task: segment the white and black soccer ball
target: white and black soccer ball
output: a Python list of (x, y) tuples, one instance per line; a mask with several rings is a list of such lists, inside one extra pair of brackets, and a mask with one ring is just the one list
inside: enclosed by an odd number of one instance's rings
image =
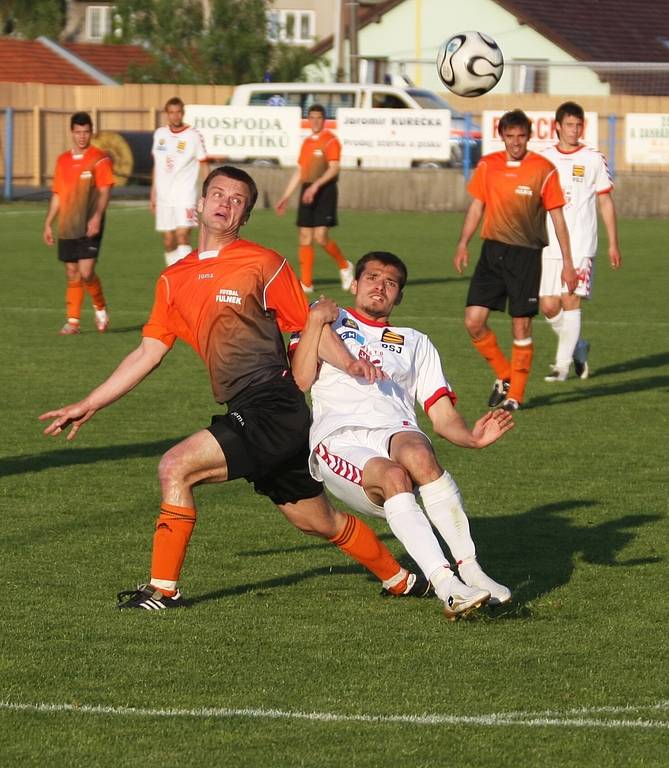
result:
[(504, 63), (502, 51), (494, 40), (486, 34), (475, 31), (466, 31), (452, 36), (440, 47), (437, 58), (437, 69), (439, 77), (445, 86), (456, 95), (467, 97), (481, 96), (491, 90), (499, 81), (503, 73)]

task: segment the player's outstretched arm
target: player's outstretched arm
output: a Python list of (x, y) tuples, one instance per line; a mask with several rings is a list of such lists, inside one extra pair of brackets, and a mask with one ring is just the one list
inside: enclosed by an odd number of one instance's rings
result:
[(430, 408), (428, 415), (437, 434), (457, 446), (469, 448), (483, 448), (495, 442), (514, 425), (512, 414), (502, 410), (488, 412), (477, 421), (472, 430), (468, 427), (464, 419), (456, 410), (448, 397), (442, 397)]
[(324, 327), (335, 320), (338, 314), (338, 308), (335, 302), (321, 295), (319, 299), (311, 305), (305, 326), (301, 332), (297, 346), (291, 351), (291, 370), (296, 383), (302, 391), (307, 391), (312, 385), (318, 374), (319, 354), (319, 347)]
[(44, 430), (45, 435), (57, 436), (71, 425), (67, 440), (74, 438), (82, 425), (91, 419), (96, 412), (116, 401), (136, 386), (153, 370), (159, 365), (169, 348), (159, 340), (145, 337), (139, 346), (125, 358), (108, 378), (80, 401), (54, 410), (48, 411), (39, 416), (40, 421), (53, 420)]
[(461, 233), (456, 249), (454, 260), (454, 265), (457, 272), (461, 275), (467, 266), (469, 258), (468, 253), (468, 244), (475, 233), (482, 217), (484, 211), (485, 205), (480, 199), (474, 198), (471, 202), (465, 216)]
[(281, 197), (274, 206), (275, 210), (278, 215), (283, 215), (287, 208), (291, 196), (295, 190), (299, 186), (301, 174), (300, 173), (300, 168), (298, 167), (291, 177)]

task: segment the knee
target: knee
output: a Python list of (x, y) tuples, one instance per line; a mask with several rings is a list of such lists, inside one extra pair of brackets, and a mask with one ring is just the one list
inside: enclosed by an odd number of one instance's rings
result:
[(324, 248), (328, 245), (329, 239), (327, 233), (323, 234), (318, 234), (314, 235), (314, 239), (320, 247)]
[(485, 322), (483, 322), (478, 318), (465, 314), (464, 323), (466, 329), (472, 339), (477, 340), (484, 336), (486, 329)]
[(184, 465), (177, 454), (169, 450), (161, 459), (158, 468), (158, 473), (159, 481), (162, 487), (176, 483), (181, 484), (185, 481), (186, 473)]
[(411, 492), (413, 488), (413, 482), (406, 469), (398, 463), (391, 463), (384, 472), (382, 485), (383, 489), (383, 496), (387, 499), (400, 493)]

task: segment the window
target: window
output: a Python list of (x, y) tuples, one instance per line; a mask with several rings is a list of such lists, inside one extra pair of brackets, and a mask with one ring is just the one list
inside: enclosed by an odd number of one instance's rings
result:
[(86, 39), (93, 41), (102, 41), (107, 35), (111, 33), (111, 6), (97, 6), (91, 5), (86, 8), (86, 15), (85, 19), (86, 29)]
[(267, 37), (270, 42), (283, 42), (296, 45), (311, 45), (315, 39), (315, 12), (298, 10), (274, 10), (267, 11)]

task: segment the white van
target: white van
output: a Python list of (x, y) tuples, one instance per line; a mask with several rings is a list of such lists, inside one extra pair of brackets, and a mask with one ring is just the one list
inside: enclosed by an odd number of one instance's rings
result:
[[(451, 113), (451, 156), (450, 165), (462, 165), (465, 140), (465, 115), (450, 108), (445, 100), (432, 91), (413, 87), (401, 88), (391, 85), (377, 84), (325, 83), (255, 83), (239, 85), (235, 88), (229, 102), (230, 106), (291, 106), (300, 108), (304, 121), (312, 104), (319, 103), (325, 108), (328, 128), (336, 128), (336, 116), (339, 108), (428, 109), (448, 109)], [(469, 136), (471, 167), (477, 163), (481, 152), (481, 135), (480, 126), (472, 124)], [(416, 161), (414, 165), (435, 165), (435, 163)]]

